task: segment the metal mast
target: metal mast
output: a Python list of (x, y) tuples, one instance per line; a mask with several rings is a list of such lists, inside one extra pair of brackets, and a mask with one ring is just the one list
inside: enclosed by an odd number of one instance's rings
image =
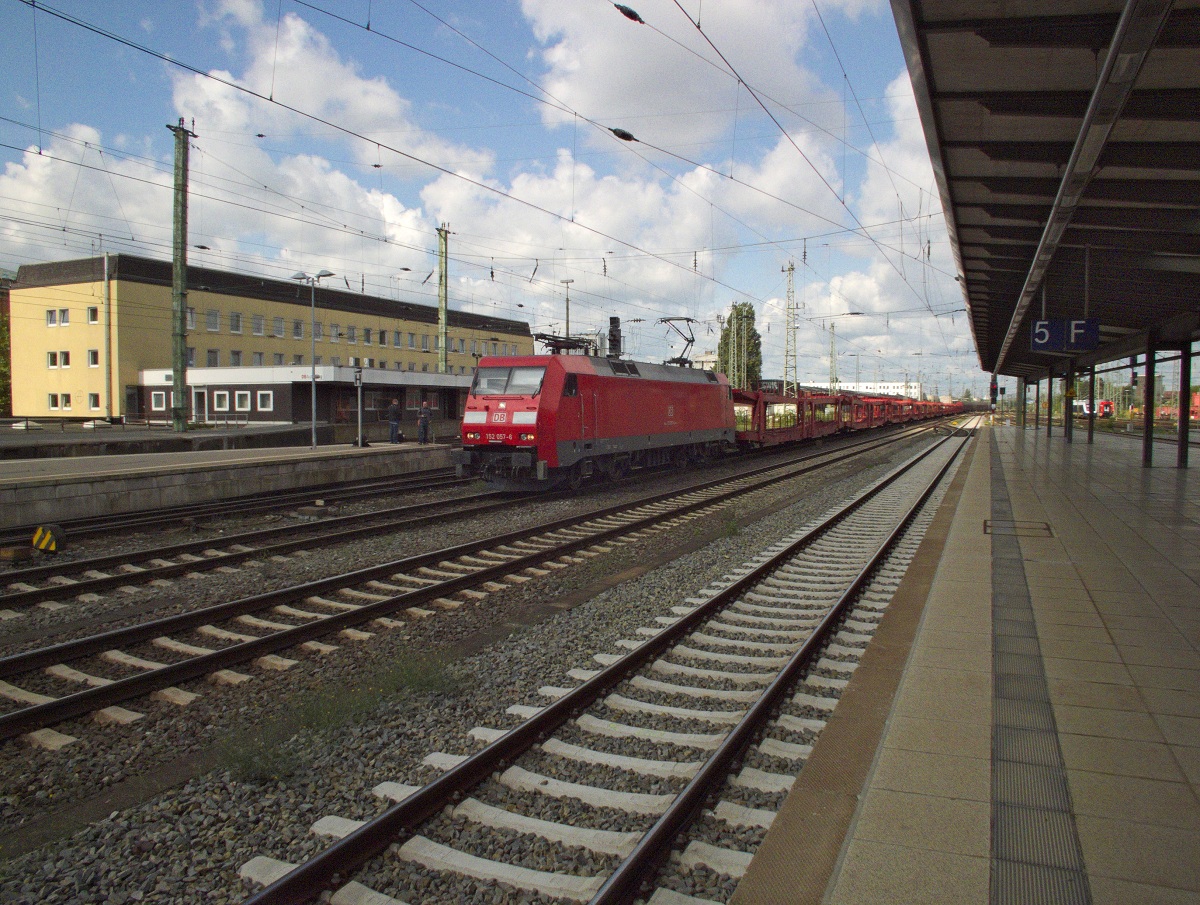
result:
[(797, 360), (797, 346), (798, 314), (794, 290), (794, 262), (790, 261), (783, 270), (787, 275), (787, 297), (785, 327), (785, 353), (783, 387), (783, 395), (794, 397), (798, 395)]
[(171, 410), (173, 431), (182, 432), (187, 428), (186, 370), (187, 366), (186, 337), (187, 281), (187, 223), (188, 139), (196, 135), (184, 126), (182, 116), (176, 126), (166, 126), (175, 136), (173, 225), (172, 344), (173, 399)]
[(731, 309), (730, 324), (730, 380), (734, 387), (741, 388), (745, 386), (741, 329), (742, 319), (742, 313), (735, 301)]
[(830, 353), (829, 390), (831, 394), (837, 393), (837, 385), (838, 381), (836, 359), (836, 343), (835, 324), (830, 322)]
[(447, 373), (447, 320), (448, 298), (448, 238), (449, 232), (448, 223), (444, 223), (437, 229), (438, 243), (438, 363), (437, 367), (438, 373)]

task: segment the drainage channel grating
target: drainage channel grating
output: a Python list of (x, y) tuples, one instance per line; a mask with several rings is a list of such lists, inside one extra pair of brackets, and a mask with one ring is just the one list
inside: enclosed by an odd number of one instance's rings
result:
[(993, 676), (990, 895), (991, 905), (1090, 905), (1092, 899), (1078, 835), (1026, 577), (1017, 537), (1053, 537), (1049, 523), (1005, 519), (1013, 513), (994, 436), (992, 440), (992, 513), (1003, 517), (984, 521), (984, 532), (992, 535), (993, 582), (992, 605)]

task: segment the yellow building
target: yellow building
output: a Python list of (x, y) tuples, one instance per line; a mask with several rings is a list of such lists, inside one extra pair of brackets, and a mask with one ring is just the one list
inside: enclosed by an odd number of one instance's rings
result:
[[(336, 420), (345, 406), (346, 388), (353, 389), (354, 369), (361, 368), (367, 408), (385, 407), (390, 398), (401, 396), (410, 410), (429, 398), (445, 417), (456, 417), (478, 356), (533, 354), (533, 341), (526, 322), (453, 311), (447, 314), (445, 373), (438, 373), (440, 338), (437, 308), (318, 286), (314, 311), (308, 284), (189, 266), (187, 303), (188, 405), (192, 420), (215, 421), (238, 415), (248, 421), (297, 422), (310, 420), (310, 392), (314, 366), (319, 387), (318, 420)], [(10, 313), (13, 416), (32, 418), (170, 418), (170, 370), (172, 366), (172, 264), (122, 253), (79, 260), (22, 266), (10, 288)]]

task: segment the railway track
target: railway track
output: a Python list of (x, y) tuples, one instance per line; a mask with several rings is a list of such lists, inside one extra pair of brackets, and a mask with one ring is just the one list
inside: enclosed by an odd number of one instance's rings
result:
[[(424, 763), (444, 773), (421, 787), (384, 781), (374, 795), (397, 802), (372, 821), (358, 821), (327, 814), (311, 831), (338, 841), (298, 867), (261, 854), (242, 866), (242, 877), (265, 885), (247, 905), (282, 905), (324, 898), (336, 905), (442, 900), (429, 885), (409, 885), (424, 872), (456, 878), (445, 900), (459, 901), (479, 884), (493, 898), (497, 884), (510, 890), (512, 902), (545, 899), (598, 903), (647, 901), (655, 905), (700, 905), (711, 900), (678, 892), (680, 871), (736, 878), (743, 873), (863, 652), (919, 541), (905, 534), (967, 444), (948, 437), (901, 466), (824, 520), (777, 545), (721, 584), (674, 605), (638, 638), (620, 643), (629, 653), (595, 655), (600, 667), (572, 669), (573, 688), (544, 687), (545, 707), (511, 707), (507, 713), (523, 721), (511, 729), (477, 725), (468, 734), (486, 747), (469, 755), (432, 751)], [(430, 898), (411, 899), (414, 889), (429, 890)], [(685, 846), (676, 840), (698, 822)]]
[(227, 568), (252, 560), (260, 560), (379, 535), (383, 532), (408, 530), (433, 522), (478, 516), (513, 504), (514, 499), (494, 492), (466, 498), (460, 497), (380, 510), (367, 514), (328, 517), (313, 522), (276, 526), (230, 535), (161, 546), (130, 553), (120, 553), (64, 563), (58, 562), (6, 574), (8, 592), (0, 595), (0, 610), (16, 613), (31, 606), (75, 598), (87, 603), (114, 589), (169, 580), (208, 569)]
[(0, 658), (0, 740), (31, 733), (30, 741), (51, 747), (69, 743), (71, 737), (49, 728), (88, 713), (101, 721), (132, 722), (140, 715), (119, 705), (147, 696), (186, 707), (197, 695), (177, 686), (195, 679), (239, 684), (250, 677), (233, 669), (252, 662), (260, 669), (288, 669), (298, 661), (280, 655), (293, 649), (318, 656), (341, 644), (368, 640), (373, 632), (391, 630), (511, 584), (524, 582), (609, 550), (608, 544), (635, 542), (655, 531), (725, 506), (730, 501), (787, 478), (799, 476), (900, 438), (885, 438), (856, 444), (852, 450), (820, 454), (795, 463), (786, 463), (617, 506), (304, 584)]
[[(227, 569), (248, 561), (256, 561), (380, 535), (386, 532), (410, 530), (434, 522), (473, 518), (518, 504), (527, 498), (550, 499), (546, 494), (519, 495), (487, 493), (385, 509), (366, 514), (326, 517), (314, 522), (285, 525), (159, 546), (130, 553), (120, 553), (62, 562), (57, 560), (39, 566), (5, 573), (6, 593), (0, 593), (0, 617), (12, 618), (35, 606), (50, 605), (74, 599), (88, 604), (117, 589), (173, 580), (212, 569)], [(909, 431), (885, 438), (872, 438), (846, 448), (873, 448), (912, 435)], [(753, 476), (791, 467), (787, 464), (762, 467), (744, 472)], [(800, 461), (809, 461), (829, 453), (813, 453)]]
[[(455, 477), (453, 469), (440, 469), (421, 473), (417, 476), (342, 482), (292, 491), (250, 495), (224, 500), (109, 516), (101, 516), (61, 521), (56, 524), (73, 540), (172, 526), (190, 524), (202, 519), (261, 514), (312, 504), (315, 499), (322, 499), (325, 503), (348, 502), (399, 493), (408, 493), (469, 485), (473, 480)], [(0, 546), (27, 545), (37, 525), (32, 524), (3, 530), (0, 534)]]

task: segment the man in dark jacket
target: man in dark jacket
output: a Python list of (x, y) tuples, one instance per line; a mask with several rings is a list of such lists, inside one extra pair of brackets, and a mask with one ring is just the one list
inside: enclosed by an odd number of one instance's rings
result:
[(394, 398), (387, 410), (387, 418), (389, 422), (390, 432), (390, 443), (395, 444), (399, 443), (399, 430), (401, 415), (400, 407), (398, 399)]
[(429, 405), (428, 401), (423, 401), (418, 417), (418, 442), (421, 444), (426, 444), (430, 442), (430, 424), (433, 412)]

